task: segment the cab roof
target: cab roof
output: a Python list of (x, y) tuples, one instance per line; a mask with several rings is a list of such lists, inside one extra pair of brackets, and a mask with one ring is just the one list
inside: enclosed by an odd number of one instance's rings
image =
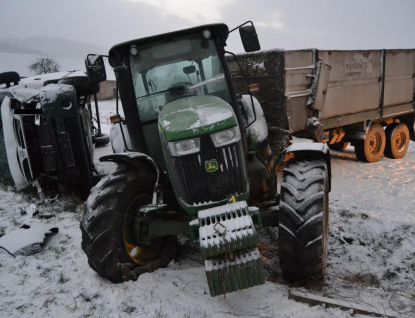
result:
[(119, 52), (129, 48), (129, 46), (133, 44), (138, 45), (153, 42), (160, 40), (169, 38), (176, 37), (188, 34), (194, 34), (202, 31), (206, 29), (210, 30), (213, 36), (218, 36), (221, 41), (225, 42), (228, 36), (229, 30), (227, 25), (223, 23), (218, 23), (214, 24), (209, 24), (181, 30), (176, 31), (138, 39), (132, 40), (115, 45), (110, 49), (110, 56), (112, 51)]

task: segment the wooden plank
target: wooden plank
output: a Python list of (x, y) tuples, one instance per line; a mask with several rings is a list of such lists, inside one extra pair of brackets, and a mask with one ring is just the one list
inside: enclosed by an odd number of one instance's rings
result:
[(299, 291), (289, 290), (289, 294), (288, 298), (304, 303), (308, 304), (312, 306), (324, 304), (329, 307), (335, 307), (347, 310), (353, 310), (354, 313), (361, 314), (369, 315), (379, 317), (396, 317), (396, 313), (387, 312), (386, 309), (383, 313), (371, 311), (370, 308), (364, 307), (358, 304), (348, 302), (348, 301), (341, 300), (329, 298)]

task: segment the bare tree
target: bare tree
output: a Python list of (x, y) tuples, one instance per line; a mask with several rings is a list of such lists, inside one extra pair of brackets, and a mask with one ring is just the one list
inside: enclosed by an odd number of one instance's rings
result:
[(60, 66), (54, 58), (50, 57), (37, 57), (33, 63), (29, 65), (29, 69), (33, 74), (37, 75), (41, 74), (45, 74), (54, 72), (58, 72), (60, 70)]

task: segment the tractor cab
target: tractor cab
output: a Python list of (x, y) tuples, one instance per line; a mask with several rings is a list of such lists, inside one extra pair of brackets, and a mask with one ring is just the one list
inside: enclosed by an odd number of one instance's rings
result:
[[(130, 41), (112, 47), (109, 54), (109, 61), (116, 74), (132, 151), (144, 153), (151, 157), (163, 170), (167, 171), (178, 201), (183, 209), (193, 214), (202, 209), (226, 203), (227, 196), (236, 195), (235, 200), (247, 200), (249, 196), (249, 187), (247, 174), (245, 132), (240, 108), (233, 87), (225, 56), (226, 40), (230, 31), (225, 24), (214, 24)], [(241, 26), (240, 32), (244, 47), (251, 51), (258, 50), (260, 46), (253, 26)], [(96, 67), (89, 68), (96, 72)]]
[[(227, 112), (222, 106), (217, 109), (214, 105), (226, 104), (225, 108), (231, 106), (236, 122), (241, 120), (237, 102), (224, 54), (229, 30), (225, 24), (212, 24), (175, 32), (129, 41), (112, 47), (109, 54), (109, 61), (117, 76), (126, 122), (132, 145), (132, 150), (146, 153), (156, 160), (161, 167), (166, 168), (159, 136), (160, 131), (168, 141), (175, 141), (223, 129), (223, 127), (209, 127), (221, 120), (220, 114), (224, 112), (226, 117)], [(241, 36), (245, 47), (252, 51), (260, 48), (253, 25), (241, 27)], [(91, 64), (89, 73), (97, 72), (97, 67)], [(193, 143), (186, 142), (186, 146), (193, 147)], [(237, 125), (234, 119), (233, 126)]]

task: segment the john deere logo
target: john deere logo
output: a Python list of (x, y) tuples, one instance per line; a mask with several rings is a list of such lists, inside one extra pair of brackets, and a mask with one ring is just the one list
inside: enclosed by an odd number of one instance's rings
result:
[(216, 160), (210, 160), (205, 162), (205, 167), (206, 171), (210, 173), (213, 172), (217, 171), (218, 169), (218, 164)]

